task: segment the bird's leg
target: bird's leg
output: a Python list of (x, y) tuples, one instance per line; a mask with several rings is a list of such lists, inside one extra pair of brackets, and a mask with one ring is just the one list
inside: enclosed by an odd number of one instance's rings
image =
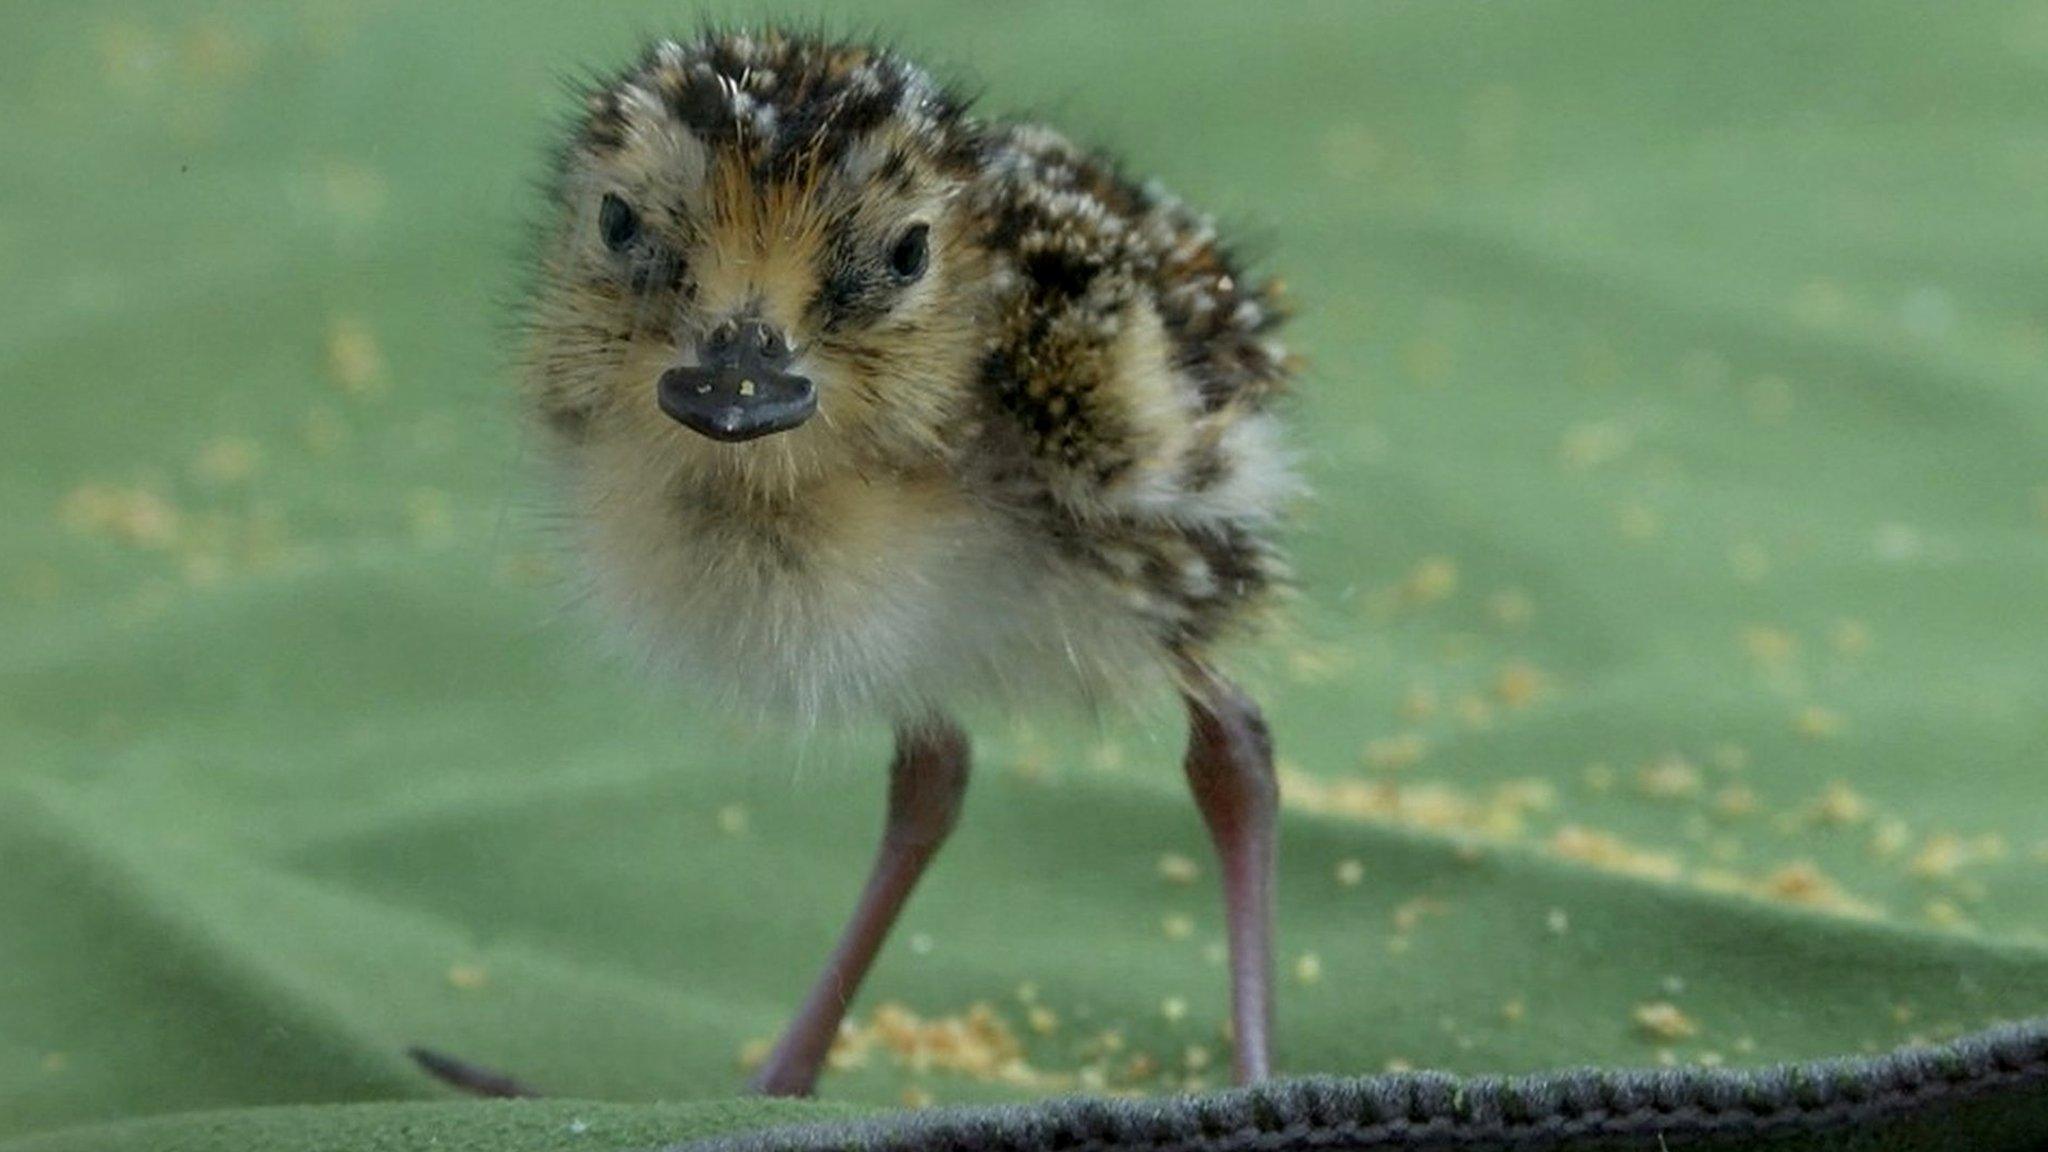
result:
[(1207, 670), (1191, 667), (1186, 692), (1191, 734), (1184, 767), (1195, 799), (1219, 857), (1225, 903), (1232, 993), (1235, 1080), (1241, 1084), (1267, 1078), (1272, 992), (1272, 933), (1279, 793), (1268, 730), (1259, 709), (1240, 689)]
[(969, 778), (969, 743), (966, 734), (948, 720), (931, 718), (918, 725), (899, 728), (890, 779), (886, 825), (876, 861), (850, 920), (813, 988), (750, 1085), (755, 1092), (776, 1096), (810, 1095), (848, 1006), (910, 894), (956, 822)]

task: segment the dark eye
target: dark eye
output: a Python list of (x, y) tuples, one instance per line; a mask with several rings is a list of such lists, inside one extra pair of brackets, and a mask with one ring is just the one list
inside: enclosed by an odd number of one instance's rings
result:
[(641, 227), (638, 215), (623, 199), (613, 194), (606, 194), (602, 201), (598, 220), (600, 237), (607, 248), (614, 252), (621, 252), (639, 236)]
[(929, 226), (920, 222), (911, 226), (898, 240), (891, 251), (889, 259), (890, 268), (897, 278), (905, 282), (914, 281), (923, 275), (929, 264)]

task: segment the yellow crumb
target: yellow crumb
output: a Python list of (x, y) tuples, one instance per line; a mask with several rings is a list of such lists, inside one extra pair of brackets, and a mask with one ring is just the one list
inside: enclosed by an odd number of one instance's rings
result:
[(1658, 880), (1675, 880), (1681, 875), (1682, 867), (1677, 858), (1668, 854), (1637, 848), (1610, 834), (1594, 831), (1575, 825), (1568, 825), (1555, 832), (1548, 844), (1549, 850), (1555, 855), (1609, 871)]
[(1753, 893), (1766, 899), (1805, 906), (1857, 918), (1873, 918), (1880, 912), (1872, 905), (1848, 895), (1812, 862), (1798, 861), (1783, 866), (1771, 873), (1755, 886)]
[(1439, 914), (1445, 911), (1447, 907), (1442, 901), (1426, 897), (1417, 897), (1406, 901), (1394, 910), (1392, 917), (1396, 931), (1404, 934), (1413, 930), (1421, 921), (1424, 916)]
[(1438, 706), (1438, 698), (1434, 689), (1425, 685), (1415, 685), (1408, 688), (1403, 696), (1399, 710), (1403, 719), (1417, 723), (1427, 720), (1435, 714)]
[(720, 830), (729, 836), (737, 836), (747, 832), (749, 825), (749, 812), (743, 805), (733, 803), (722, 806), (718, 811), (716, 818)]
[(166, 549), (178, 540), (183, 520), (177, 508), (164, 496), (150, 488), (88, 483), (71, 490), (59, 503), (58, 514), (65, 527), (80, 534), (101, 536), (128, 546), (147, 549)]
[(1590, 469), (1617, 459), (1628, 451), (1632, 444), (1632, 435), (1626, 426), (1616, 421), (1593, 421), (1575, 425), (1568, 429), (1560, 442), (1559, 457), (1565, 467), (1576, 470)]
[(1861, 621), (1845, 618), (1835, 622), (1830, 632), (1830, 642), (1838, 653), (1851, 656), (1863, 653), (1872, 645), (1872, 635), (1868, 626)]
[(1319, 982), (1323, 974), (1323, 966), (1319, 955), (1313, 952), (1307, 952), (1297, 958), (1294, 967), (1294, 974), (1298, 982), (1306, 985)]
[(1501, 1012), (1503, 1020), (1510, 1024), (1518, 1024), (1526, 1018), (1526, 1006), (1523, 1000), (1518, 998), (1507, 1001), (1502, 1007)]
[(1458, 584), (1458, 569), (1454, 561), (1445, 557), (1429, 557), (1418, 563), (1403, 585), (1404, 596), (1413, 603), (1430, 604), (1443, 600), (1454, 594)]
[(1969, 925), (1969, 918), (1958, 904), (1948, 898), (1936, 898), (1927, 902), (1923, 910), (1926, 919), (1936, 925), (1949, 928), (1962, 927)]
[(902, 1091), (899, 1098), (903, 1108), (914, 1110), (932, 1107), (936, 1100), (929, 1091), (915, 1085), (905, 1087)]
[(329, 374), (345, 393), (358, 398), (380, 395), (387, 387), (383, 354), (373, 333), (359, 317), (339, 316), (330, 321), (327, 334), (327, 354)]
[(1759, 805), (1758, 797), (1750, 788), (1740, 785), (1731, 785), (1720, 790), (1716, 795), (1714, 801), (1715, 810), (1721, 815), (1732, 818), (1737, 818), (1755, 813)]
[(742, 1070), (751, 1070), (759, 1067), (766, 1061), (773, 1049), (772, 1040), (756, 1038), (743, 1042), (737, 1054), (737, 1061)]
[(1122, 745), (1112, 741), (1102, 741), (1092, 750), (1090, 756), (1091, 765), (1095, 770), (1103, 772), (1115, 772), (1124, 767), (1126, 762), (1126, 755)]
[(1801, 735), (1810, 739), (1826, 739), (1839, 735), (1845, 726), (1845, 722), (1839, 713), (1818, 705), (1808, 705), (1798, 713), (1795, 719), (1795, 729)]
[(1492, 707), (1484, 698), (1475, 694), (1467, 694), (1457, 701), (1456, 712), (1460, 721), (1470, 728), (1483, 729), (1491, 726), (1493, 717)]
[(1058, 1030), (1060, 1021), (1056, 1013), (1042, 1006), (1034, 1006), (1027, 1013), (1027, 1025), (1035, 1034), (1049, 1036)]
[(1212, 1062), (1213, 1056), (1208, 1048), (1198, 1045), (1190, 1045), (1183, 1052), (1183, 1064), (1190, 1072), (1199, 1072), (1209, 1067)]
[(1501, 667), (1495, 682), (1495, 694), (1502, 704), (1510, 708), (1521, 708), (1532, 704), (1547, 689), (1547, 680), (1541, 671), (1532, 665), (1522, 661), (1511, 661)]
[(1390, 771), (1408, 768), (1418, 763), (1428, 754), (1429, 740), (1420, 734), (1409, 733), (1396, 736), (1379, 738), (1368, 742), (1364, 751), (1365, 762), (1373, 768)]
[(1964, 864), (1966, 855), (1964, 845), (1960, 838), (1951, 834), (1944, 833), (1931, 836), (1909, 863), (1908, 870), (1914, 876), (1925, 879), (1942, 879), (1954, 876)]
[(1164, 916), (1161, 923), (1163, 934), (1169, 939), (1180, 940), (1189, 939), (1193, 934), (1196, 925), (1191, 917), (1181, 913), (1175, 913)]
[(1354, 859), (1346, 859), (1338, 863), (1335, 870), (1335, 878), (1339, 884), (1348, 887), (1355, 887), (1362, 883), (1366, 871), (1361, 861)]
[(482, 966), (471, 964), (456, 964), (450, 966), (446, 974), (447, 982), (456, 989), (467, 991), (479, 989), (488, 984), (488, 973)]
[(211, 441), (202, 447), (193, 464), (193, 471), (200, 479), (217, 484), (231, 484), (245, 480), (255, 473), (261, 461), (260, 449), (253, 441), (240, 437), (222, 437)]
[(1600, 793), (1604, 793), (1612, 789), (1616, 776), (1614, 769), (1606, 763), (1598, 762), (1587, 765), (1581, 775), (1582, 781), (1589, 790)]
[(1666, 1000), (1642, 1004), (1633, 1009), (1631, 1018), (1640, 1031), (1653, 1038), (1663, 1040), (1679, 1040), (1692, 1038), (1700, 1034), (1700, 1026), (1680, 1008)]
[(1186, 1016), (1188, 1009), (1186, 1001), (1179, 997), (1169, 997), (1162, 1001), (1160, 1010), (1163, 1017), (1170, 1022), (1179, 1022)]
[(1847, 783), (1839, 780), (1828, 784), (1820, 796), (1808, 808), (1809, 818), (1816, 822), (1831, 825), (1852, 825), (1861, 823), (1870, 817), (1870, 806), (1867, 800)]
[(1760, 665), (1772, 668), (1783, 666), (1791, 661), (1797, 652), (1797, 641), (1793, 634), (1785, 629), (1774, 625), (1748, 625), (1741, 630), (1742, 645), (1750, 658)]
[(1160, 877), (1170, 883), (1185, 885), (1191, 884), (1199, 877), (1200, 869), (1194, 860), (1186, 856), (1173, 853), (1167, 853), (1160, 856), (1157, 863), (1157, 872)]
[(1528, 594), (1518, 589), (1507, 589), (1496, 593), (1488, 599), (1488, 611), (1495, 621), (1506, 628), (1523, 628), (1534, 618), (1534, 604)]
[(1411, 1061), (1397, 1057), (1388, 1059), (1383, 1066), (1386, 1073), (1393, 1074), (1412, 1072), (1415, 1066)]
[(1620, 504), (1616, 513), (1617, 525), (1623, 536), (1631, 541), (1642, 542), (1655, 538), (1662, 530), (1661, 518), (1656, 511), (1640, 500), (1630, 499)]
[(1689, 760), (1679, 754), (1669, 754), (1641, 768), (1635, 777), (1638, 790), (1650, 797), (1661, 799), (1688, 799), (1698, 795), (1703, 787), (1700, 773)]
[(1905, 822), (1895, 817), (1888, 817), (1878, 821), (1870, 839), (1869, 847), (1873, 854), (1882, 857), (1894, 857), (1911, 843), (1911, 830)]

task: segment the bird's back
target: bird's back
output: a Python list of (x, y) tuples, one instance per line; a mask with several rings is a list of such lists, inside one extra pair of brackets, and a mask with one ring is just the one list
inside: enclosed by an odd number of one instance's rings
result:
[(990, 132), (974, 207), (990, 257), (996, 311), (981, 376), (996, 484), (1070, 559), (1098, 573), (1164, 646), (1190, 656), (1249, 621), (1286, 575), (1274, 534), (1295, 486), (1272, 407), (1289, 375), (1290, 360), (1274, 336), (1284, 317), (1276, 283), (1248, 278), (1211, 221), (1156, 186), (1130, 181), (1107, 157), (1082, 151), (1048, 129), (1024, 124)]

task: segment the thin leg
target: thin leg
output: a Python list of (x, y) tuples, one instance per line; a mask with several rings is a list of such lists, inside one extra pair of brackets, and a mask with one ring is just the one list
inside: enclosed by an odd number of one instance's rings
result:
[(917, 882), (957, 821), (969, 775), (969, 745), (966, 735), (948, 720), (931, 720), (917, 727), (899, 728), (891, 774), (885, 831), (873, 869), (851, 918), (817, 982), (751, 1084), (754, 1092), (775, 1096), (810, 1095), (849, 1004)]
[(1242, 1085), (1268, 1077), (1272, 987), (1272, 932), (1277, 840), (1278, 787), (1268, 730), (1257, 706), (1236, 687), (1207, 670), (1192, 669), (1186, 697), (1190, 716), (1190, 739), (1184, 765), (1192, 793), (1208, 829), (1220, 862), (1225, 905), (1232, 993), (1235, 1080)]

